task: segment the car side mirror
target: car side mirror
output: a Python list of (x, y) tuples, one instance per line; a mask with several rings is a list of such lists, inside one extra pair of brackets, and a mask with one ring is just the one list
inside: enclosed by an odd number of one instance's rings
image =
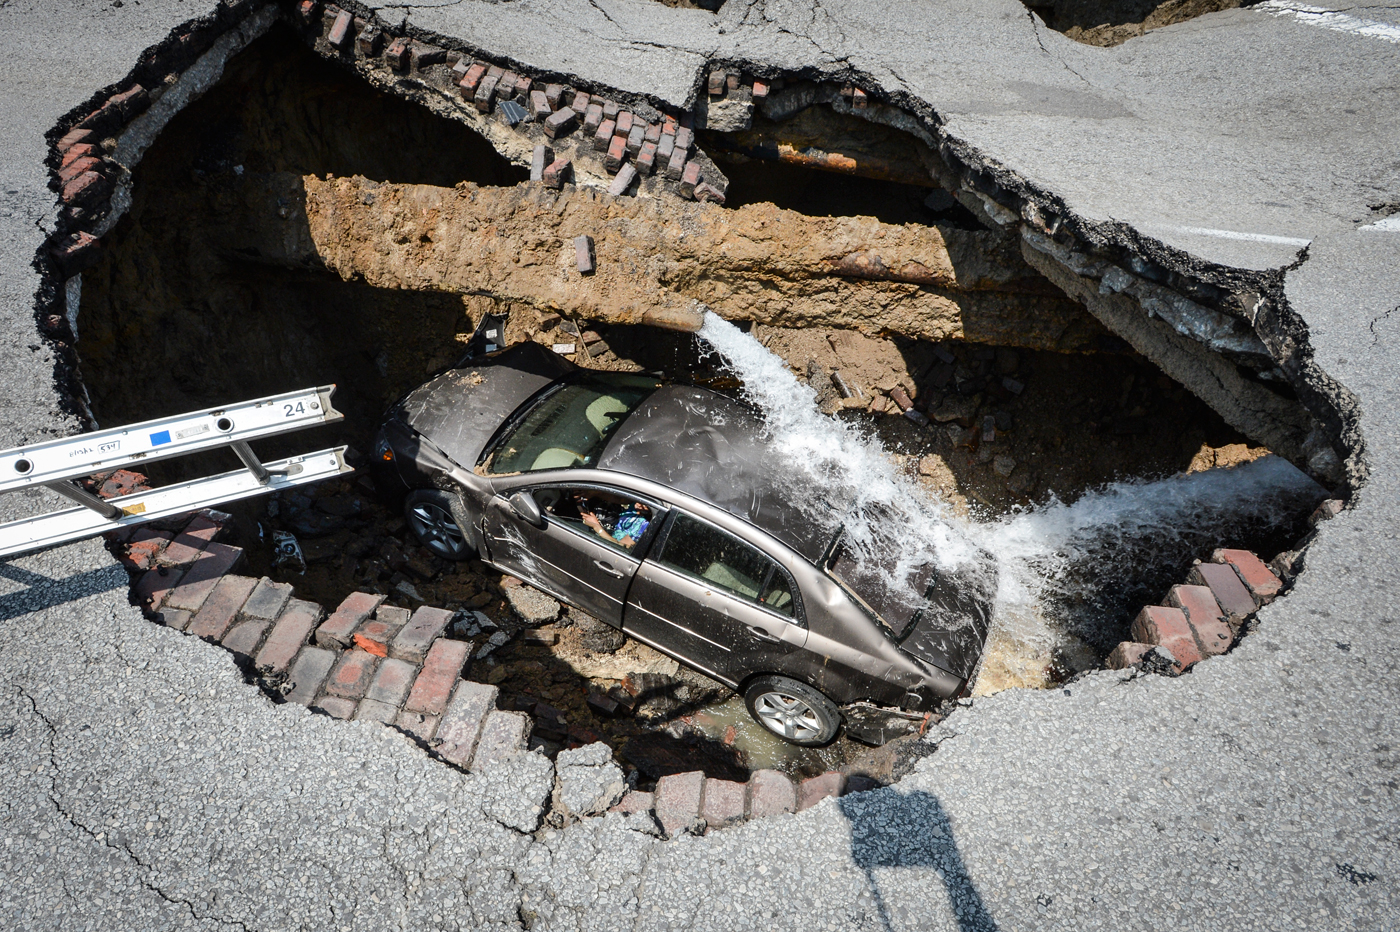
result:
[(545, 521), (542, 511), (529, 491), (521, 491), (515, 493), (508, 498), (508, 503), (514, 515), (521, 520), (537, 528), (545, 526)]

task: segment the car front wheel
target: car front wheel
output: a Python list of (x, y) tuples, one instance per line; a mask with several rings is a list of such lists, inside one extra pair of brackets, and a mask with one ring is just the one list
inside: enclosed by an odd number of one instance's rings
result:
[(745, 702), (753, 718), (762, 726), (790, 743), (802, 746), (823, 746), (835, 738), (841, 722), (840, 714), (834, 704), (814, 688), (790, 678), (778, 676), (764, 676), (755, 680), (745, 691)]
[(472, 557), (474, 550), (467, 537), (464, 527), (466, 521), (458, 516), (462, 508), (451, 494), (437, 489), (420, 489), (409, 493), (404, 502), (404, 514), (411, 532), (421, 545), (437, 556), (452, 561), (462, 561)]

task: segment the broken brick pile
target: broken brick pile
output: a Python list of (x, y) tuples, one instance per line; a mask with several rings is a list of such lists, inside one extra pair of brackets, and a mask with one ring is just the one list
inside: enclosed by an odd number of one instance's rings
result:
[[(1153, 656), (1160, 657), (1171, 671), (1180, 674), (1204, 659), (1224, 654), (1237, 642), (1247, 621), (1256, 611), (1276, 599), (1299, 568), (1300, 552), (1295, 550), (1280, 554), (1267, 564), (1250, 550), (1216, 549), (1208, 561), (1194, 564), (1185, 584), (1171, 586), (1163, 604), (1143, 607), (1129, 628), (1133, 639), (1119, 643), (1104, 661), (1109, 669), (1123, 669), (1151, 663)], [(1314, 525), (1335, 515), (1340, 509), (1340, 502), (1331, 499), (1317, 508), (1310, 521)], [(1170, 658), (1161, 657), (1160, 647), (1170, 654)]]
[(685, 833), (702, 834), (710, 830), (730, 827), (747, 821), (806, 810), (825, 799), (876, 788), (878, 783), (832, 771), (795, 783), (784, 773), (774, 770), (759, 770), (752, 773), (747, 783), (709, 778), (701, 770), (665, 776), (659, 779), (654, 792), (630, 791), (610, 811), (624, 813), (651, 813), (668, 837)]
[(497, 688), (461, 678), (474, 644), (441, 636), (455, 613), (426, 606), (413, 611), (384, 604), (385, 595), (353, 593), (328, 617), (320, 605), (293, 598), (293, 586), (234, 574), (243, 556), (243, 549), (218, 542), (229, 516), (205, 510), (188, 517), (182, 526), (141, 526), (113, 534), (128, 568), (142, 572), (133, 588), (139, 602), (159, 623), (219, 645), (234, 654), (287, 702), (296, 702), (339, 719), (370, 720), (392, 725), (414, 737), (438, 757), (468, 770), (526, 751), (530, 736), (530, 719), (521, 713), (497, 710)]
[(501, 123), (533, 142), (531, 179), (557, 189), (572, 178), (575, 166), (585, 160), (612, 178), (608, 192), (617, 197), (634, 191), (650, 177), (654, 188), (665, 188), (687, 198), (723, 204), (722, 176), (695, 146), (693, 114), (666, 115), (647, 103), (629, 107), (609, 98), (396, 33), (395, 27), (316, 0), (299, 0), (296, 14), (305, 27), (314, 31), (312, 40), (322, 54), (350, 58), (366, 68), (383, 69), (448, 93), (480, 115), (496, 115)]

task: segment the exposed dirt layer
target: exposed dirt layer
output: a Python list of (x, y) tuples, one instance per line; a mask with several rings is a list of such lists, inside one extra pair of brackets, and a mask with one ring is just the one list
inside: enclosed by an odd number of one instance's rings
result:
[(1028, 9), (1040, 17), (1050, 28), (1063, 33), (1070, 38), (1086, 44), (1102, 46), (1115, 46), (1149, 31), (1189, 20), (1209, 13), (1252, 5), (1257, 0), (1107, 0), (1024, 0)]

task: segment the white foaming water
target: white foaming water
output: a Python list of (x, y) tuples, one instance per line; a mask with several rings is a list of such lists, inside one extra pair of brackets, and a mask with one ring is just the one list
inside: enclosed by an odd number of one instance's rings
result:
[(736, 327), (709, 312), (699, 335), (724, 356), (750, 400), (763, 410), (776, 452), (792, 471), (791, 482), (805, 489), (820, 489), (846, 513), (846, 538), (862, 553), (876, 554), (875, 542), (897, 540), (901, 552), (896, 566), (884, 568), (892, 585), (911, 578), (931, 559), (944, 568), (960, 566), (984, 548), (998, 561), (998, 585), (993, 627), (977, 692), (984, 693), (1011, 685), (1045, 685), (1052, 660), (1067, 661), (1071, 668), (1093, 664), (1088, 644), (1119, 636), (1127, 600), (1155, 600), (1163, 594), (1149, 589), (1179, 580), (1182, 564), (1243, 534), (1284, 527), (1326, 495), (1323, 490), (1285, 460), (1272, 455), (1242, 466), (1156, 480), (1116, 482), (1067, 504), (1054, 500), (982, 524), (963, 518), (898, 469), (876, 439), (818, 410), (813, 389), (797, 380), (781, 359)]

